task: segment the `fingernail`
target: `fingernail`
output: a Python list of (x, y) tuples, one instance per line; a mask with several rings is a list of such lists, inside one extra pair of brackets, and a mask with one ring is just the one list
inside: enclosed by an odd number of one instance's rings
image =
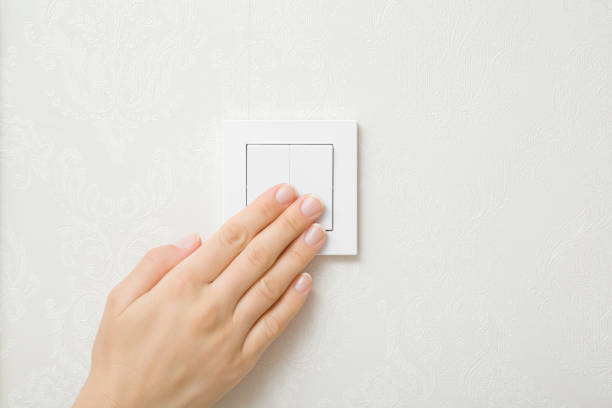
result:
[(321, 225), (317, 224), (313, 224), (306, 233), (304, 237), (305, 242), (310, 246), (314, 246), (320, 242), (324, 238), (325, 233)]
[(296, 195), (295, 189), (291, 186), (287, 185), (284, 185), (278, 189), (275, 196), (276, 200), (281, 204), (287, 204), (291, 202), (295, 199)]
[(184, 249), (190, 248), (192, 247), (198, 242), (199, 238), (198, 234), (192, 233), (185, 236), (174, 243), (175, 246), (179, 248)]
[(311, 276), (307, 273), (302, 273), (295, 285), (295, 289), (299, 292), (305, 292), (310, 288), (312, 280)]
[(309, 217), (314, 215), (318, 213), (322, 209), (322, 205), (319, 199), (313, 196), (308, 196), (303, 202), (301, 206), (301, 211), (305, 216)]

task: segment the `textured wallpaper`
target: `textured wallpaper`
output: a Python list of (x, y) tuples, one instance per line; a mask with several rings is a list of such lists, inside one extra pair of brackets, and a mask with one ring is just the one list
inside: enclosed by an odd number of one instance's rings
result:
[(223, 119), (356, 119), (359, 124), (359, 200), (360, 254), (355, 257), (320, 257), (308, 268), (314, 279), (313, 292), (304, 310), (246, 379), (220, 403), (219, 407), (552, 407), (612, 407), (612, 2), (608, 0), (472, 1), (315, 0), (311, 1), (81, 0), (0, 0), (0, 314), (0, 407), (69, 407), (88, 372), (89, 354), (107, 292), (150, 247), (172, 241), (190, 230), (209, 236), (220, 223), (220, 128)]

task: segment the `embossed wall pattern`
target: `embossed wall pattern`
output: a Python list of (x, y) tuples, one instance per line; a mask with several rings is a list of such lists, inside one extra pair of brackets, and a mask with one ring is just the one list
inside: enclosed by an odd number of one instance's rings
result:
[(107, 292), (149, 247), (171, 241), (190, 230), (209, 236), (220, 223), (220, 132), (223, 119), (356, 119), (359, 124), (359, 255), (355, 257), (318, 257), (310, 267), (314, 291), (305, 308), (246, 380), (220, 403), (220, 407), (382, 407), (607, 407), (612, 405), (612, 13), (611, 1), (458, 1), (426, 2), (385, 0), (200, 2), (193, 0), (111, 1), (51, 0), (3, 0), (0, 5), (0, 407), (65, 407), (71, 404), (88, 371), (90, 350)]

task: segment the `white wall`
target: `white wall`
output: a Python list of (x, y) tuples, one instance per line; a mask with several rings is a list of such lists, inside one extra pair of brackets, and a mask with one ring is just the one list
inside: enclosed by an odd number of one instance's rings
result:
[(90, 349), (107, 290), (131, 269), (144, 250), (193, 230), (209, 235), (218, 224), (220, 212), (220, 126), (222, 119), (356, 119), (360, 127), (360, 256), (318, 258), (309, 269), (314, 277), (314, 291), (304, 311), (246, 380), (219, 406), (224, 407), (604, 407), (612, 403), (612, 4), (607, 0), (527, 1), (257, 1), (205, 2), (182, 0), (151, 1), (3, 0), (1, 4), (1, 242), (0, 407), (68, 407), (87, 372)]

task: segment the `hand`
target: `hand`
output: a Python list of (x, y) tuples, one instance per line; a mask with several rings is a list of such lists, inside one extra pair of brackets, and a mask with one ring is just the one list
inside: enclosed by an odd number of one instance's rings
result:
[(184, 238), (175, 245), (167, 245), (150, 250), (130, 274), (110, 292), (93, 349), (91, 371), (74, 407), (110, 407), (114, 408), (155, 407), (204, 407), (212, 405), (248, 373), (268, 346), (283, 330), (304, 304), (311, 287), (311, 276), (301, 272), (325, 242), (325, 232), (321, 226), (312, 223), (322, 214), (323, 208), (318, 198), (308, 195), (297, 198), (293, 187), (283, 184), (271, 188), (245, 209), (226, 222), (212, 237), (202, 244), (196, 234)]

